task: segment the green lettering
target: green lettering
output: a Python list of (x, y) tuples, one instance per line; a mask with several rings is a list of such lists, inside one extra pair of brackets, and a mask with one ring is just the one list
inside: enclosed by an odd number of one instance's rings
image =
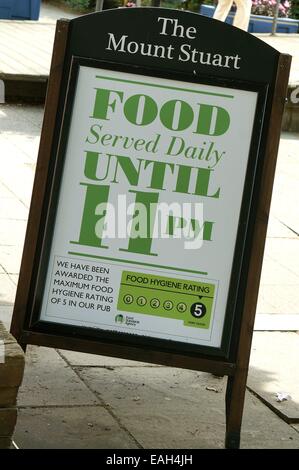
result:
[(148, 125), (154, 121), (157, 115), (158, 109), (156, 104), (154, 100), (150, 97), (146, 95), (134, 95), (129, 98), (126, 102), (124, 106), (124, 113), (128, 121), (133, 124), (140, 126)]
[(108, 113), (109, 110), (115, 111), (116, 101), (116, 97), (112, 102), (111, 97), (113, 98), (113, 94), (117, 96), (122, 103), (123, 97), (123, 92), (114, 90), (102, 89), (96, 89), (96, 96), (92, 118), (107, 120), (109, 120)]
[[(101, 232), (95, 229), (99, 221), (105, 217), (105, 210), (103, 213), (97, 214), (97, 209), (100, 204), (107, 204), (109, 193), (109, 186), (102, 186), (91, 184), (81, 183), (82, 186), (86, 186), (86, 192), (85, 201), (81, 224), (79, 240), (77, 241), (71, 241), (71, 243), (101, 248), (109, 248), (106, 246), (102, 245)], [(105, 226), (102, 223), (102, 228)]]
[(166, 168), (169, 167), (172, 173), (173, 173), (175, 165), (170, 163), (158, 161), (145, 160), (145, 161), (144, 165), (145, 169), (151, 164), (153, 164), (152, 172), (151, 181), (149, 188), (153, 189), (157, 189), (164, 190), (165, 188), (163, 187), (165, 176)]
[(220, 107), (207, 105), (205, 104), (200, 104), (197, 127), (195, 134), (200, 134), (216, 136), (222, 135), (228, 130), (230, 122), (230, 117), (227, 111)]
[(163, 105), (160, 112), (160, 117), (161, 121), (166, 128), (172, 130), (180, 131), (184, 130), (190, 126), (194, 118), (194, 114), (192, 109), (190, 105), (184, 101), (178, 100), (170, 100)]
[[(146, 232), (148, 237), (136, 237), (134, 236), (129, 239), (128, 249), (120, 249), (120, 251), (124, 251), (134, 253), (142, 254), (152, 256), (157, 256), (157, 254), (151, 252), (152, 239), (152, 235), (154, 227), (154, 221), (156, 212), (156, 208), (159, 198), (159, 193), (148, 192), (144, 192), (132, 190), (128, 192), (136, 193), (135, 202), (137, 209), (134, 213), (134, 218), (137, 217), (139, 222), (143, 223), (147, 228)], [(146, 220), (140, 221), (140, 213), (138, 207), (140, 204), (144, 206), (146, 210)], [(139, 231), (144, 232), (144, 229)], [(134, 228), (134, 232), (136, 231)]]
[(197, 171), (197, 175), (195, 191), (193, 194), (202, 196), (215, 198), (219, 198), (220, 191), (220, 187), (212, 196), (208, 194), (210, 178), (212, 170), (203, 168), (198, 168)]

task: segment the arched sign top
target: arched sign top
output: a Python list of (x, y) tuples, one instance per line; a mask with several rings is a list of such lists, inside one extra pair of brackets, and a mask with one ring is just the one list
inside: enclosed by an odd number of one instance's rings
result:
[(89, 14), (70, 20), (69, 53), (75, 56), (91, 57), (112, 62), (133, 64), (137, 66), (146, 66), (156, 68), (180, 71), (200, 76), (211, 75), (221, 77), (260, 82), (269, 82), (273, 76), (273, 70), (280, 53), (257, 38), (225, 23), (205, 17), (195, 13), (159, 8), (143, 8), (129, 9), (125, 8), (104, 11), (97, 14)]

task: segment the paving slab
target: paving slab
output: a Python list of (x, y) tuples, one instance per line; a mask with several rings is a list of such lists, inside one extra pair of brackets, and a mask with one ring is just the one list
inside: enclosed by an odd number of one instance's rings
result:
[[(299, 421), (299, 365), (298, 361), (299, 353), (299, 335), (295, 333), (283, 332), (254, 332), (248, 381), (248, 386), (272, 408), (275, 412), (281, 416), (288, 422)], [(276, 401), (275, 394), (283, 391), (292, 397), (285, 401), (279, 402)]]
[[(0, 334), (1, 338), (4, 342), (5, 346), (7, 344), (12, 344), (14, 348), (18, 349), (18, 346), (16, 346), (16, 343), (14, 339), (10, 333), (6, 328), (0, 320)], [(2, 382), (0, 386), (4, 386)], [(19, 354), (17, 354), (17, 357), (19, 357)], [(6, 383), (5, 386), (7, 385)]]
[(9, 104), (2, 104), (0, 107), (0, 122), (1, 134), (5, 133), (5, 134), (9, 136), (13, 134), (14, 132), (18, 135), (30, 136), (34, 137), (39, 135), (41, 126), (41, 117), (43, 114), (43, 106), (18, 104), (11, 105)]
[(18, 401), (18, 405), (24, 407), (48, 406), (85, 405), (97, 404), (98, 402), (95, 397), (82, 382), (77, 375), (66, 363), (54, 349), (45, 348), (33, 346), (28, 346), (26, 354), (26, 363), (23, 383), (19, 391)]
[(17, 132), (13, 135), (9, 135), (2, 131), (1, 142), (1, 149), (3, 157), (7, 159), (9, 155), (13, 155), (14, 160), (21, 161), (25, 165), (31, 165), (36, 162), (34, 156), (37, 155), (39, 140), (39, 136), (23, 135)]
[[(26, 162), (23, 153), (21, 158), (19, 157), (22, 152), (15, 147), (9, 154), (10, 158), (1, 171), (0, 177), (4, 186), (9, 188), (15, 198), (25, 205), (25, 207), (29, 207), (31, 199), (32, 190), (34, 178), (35, 165), (31, 162)], [(37, 146), (36, 148), (33, 154), (37, 156)], [(0, 145), (2, 146), (3, 139), (0, 137)]]
[[(0, 105), (0, 126), (1, 132), (0, 136), (1, 160), (5, 160), (5, 165), (1, 165), (0, 183), (0, 197), (14, 198), (15, 203), (19, 203), (28, 209), (30, 203), (36, 162), (40, 137), (40, 133), (43, 114), (43, 107)], [(20, 219), (20, 217), (15, 217), (15, 219)]]
[(137, 447), (135, 443), (125, 431), (119, 427), (118, 423), (112, 418), (108, 411), (101, 407), (77, 407), (73, 408), (49, 408), (34, 410), (19, 410), (18, 415), (18, 420), (13, 438), (19, 448), (24, 449), (133, 449)]
[[(4, 184), (0, 181), (0, 196), (1, 200), (4, 199), (10, 198), (10, 199), (14, 198), (14, 193)], [(1, 132), (0, 135), (1, 137)]]
[[(276, 284), (272, 285), (263, 285), (263, 283), (260, 287), (259, 296), (259, 301), (257, 309), (258, 313), (265, 313), (294, 314), (299, 315), (299, 285), (285, 285), (281, 287)], [(263, 299), (265, 299), (270, 310), (265, 309), (263, 305)]]
[(15, 245), (22, 245), (24, 241), (25, 232), (27, 224), (27, 222), (22, 220), (6, 220), (5, 223), (0, 223), (0, 245), (14, 246)]
[(61, 354), (69, 364), (73, 367), (120, 367), (124, 366), (133, 367), (138, 367), (142, 366), (147, 367), (161, 367), (157, 365), (152, 365), (140, 362), (121, 359), (122, 358), (117, 358), (99, 355), (82, 353), (74, 351), (60, 350)]
[(7, 305), (11, 305), (14, 303), (16, 291), (16, 286), (12, 281), (7, 274), (0, 274), (0, 305), (2, 306)]
[(294, 233), (279, 220), (273, 215), (273, 211), (274, 210), (270, 211), (270, 216), (267, 229), (267, 237), (270, 238), (295, 238), (296, 236)]
[(1, 66), (0, 73), (7, 75), (17, 75), (46, 76), (49, 72), (51, 55), (50, 53), (53, 46), (55, 28), (55, 24), (32, 23), (20, 21), (2, 21), (0, 31), (0, 54)]
[(274, 36), (267, 34), (254, 34), (260, 39), (267, 43), (271, 46), (278, 50), (282, 53), (287, 53), (293, 56), (290, 75), (290, 82), (293, 84), (299, 84), (299, 58), (298, 54), (299, 48), (299, 34), (277, 34)]
[(4, 223), (4, 220), (27, 220), (28, 216), (28, 208), (23, 204), (19, 201), (11, 197), (12, 198), (1, 198), (0, 213), (0, 224)]
[(275, 261), (279, 263), (282, 267), (286, 268), (290, 273), (292, 273), (299, 278), (299, 262), (298, 264), (299, 256), (299, 236), (294, 239), (267, 239), (267, 252), (270, 258)]
[(0, 323), (2, 322), (8, 331), (10, 330), (11, 318), (12, 318), (13, 306), (4, 306), (0, 305)]
[(266, 314), (260, 314), (260, 313), (256, 315), (254, 327), (254, 331), (291, 331), (295, 332), (299, 331), (299, 314), (282, 314), (278, 313)]
[[(299, 290), (299, 276), (285, 260), (283, 260), (283, 253), (276, 251), (275, 245), (280, 247), (282, 243), (285, 239), (278, 238), (280, 239), (275, 238), (268, 241), (267, 250), (263, 262), (263, 266), (261, 276), (261, 284), (276, 285), (280, 286), (291, 285), (297, 285)], [(294, 240), (287, 239), (287, 246), (295, 247), (295, 251), (299, 250), (299, 240)], [(272, 240), (278, 243), (271, 244)], [(296, 258), (296, 253), (294, 253), (294, 254)]]
[[(140, 443), (145, 448), (201, 448), (223, 448), (224, 444), (225, 425), (224, 402), (226, 379), (217, 378), (209, 374), (162, 367), (149, 369), (139, 368), (129, 368), (125, 367), (111, 371), (94, 368), (84, 368), (79, 373), (84, 380), (111, 408), (119, 418), (121, 422)], [(255, 397), (247, 393), (242, 434), (241, 448), (299, 448), (299, 434), (274, 414)]]
[(9, 278), (13, 283), (16, 287), (18, 284), (19, 274), (8, 274)]
[(245, 402), (242, 428), (241, 439), (241, 449), (299, 449), (299, 433), (293, 428), (285, 423), (262, 404), (258, 399), (247, 392)]
[(298, 203), (298, 185), (299, 163), (298, 155), (299, 151), (299, 133), (283, 133), (281, 137), (276, 172), (274, 183), (273, 194), (271, 205), (271, 214), (291, 229), (295, 231), (298, 240), (299, 228)]
[[(13, 274), (18, 274), (20, 269), (21, 258), (23, 249), (22, 243), (20, 243), (15, 246), (0, 246), (0, 264), (4, 269), (6, 273)], [(5, 224), (6, 226), (6, 221)]]

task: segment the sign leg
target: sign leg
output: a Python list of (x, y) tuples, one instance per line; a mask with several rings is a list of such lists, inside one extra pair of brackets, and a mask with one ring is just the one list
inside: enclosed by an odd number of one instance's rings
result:
[(239, 449), (240, 445), (240, 436), (243, 412), (245, 396), (246, 387), (247, 371), (242, 371), (238, 370), (234, 376), (229, 376), (228, 378), (225, 403), (226, 407), (226, 425), (225, 444), (225, 448), (230, 449)]
[(19, 343), (19, 344), (22, 349), (24, 353), (26, 353), (27, 347), (27, 343)]

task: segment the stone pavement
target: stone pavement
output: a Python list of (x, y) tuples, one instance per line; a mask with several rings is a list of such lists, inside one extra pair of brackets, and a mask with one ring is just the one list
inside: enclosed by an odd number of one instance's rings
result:
[[(18, 403), (19, 416), (14, 439), (20, 448), (126, 448), (223, 448), (225, 423), (224, 406), (225, 378), (217, 378), (209, 374), (59, 350), (30, 346), (28, 350), (25, 376)], [(241, 444), (241, 448), (299, 448), (299, 391), (298, 387), (299, 327), (299, 225), (297, 204), (299, 136), (294, 134), (282, 134), (259, 299), (256, 327), (253, 344)], [(0, 157), (1, 161), (0, 182), (0, 319), (9, 327), (15, 293), (34, 174), (43, 111), (42, 107), (2, 105), (0, 109)], [(275, 399), (276, 392), (285, 392), (292, 397), (278, 404)]]
[(47, 77), (49, 74), (56, 22), (61, 17), (70, 19), (76, 17), (77, 15), (50, 5), (42, 4), (40, 19), (37, 21), (21, 21), (0, 20), (0, 75), (4, 75), (42, 77)]
[(274, 36), (267, 34), (255, 34), (255, 36), (262, 40), (274, 48), (278, 50), (282, 53), (290, 54), (292, 57), (292, 62), (289, 83), (293, 86), (299, 86), (299, 34), (278, 34)]

